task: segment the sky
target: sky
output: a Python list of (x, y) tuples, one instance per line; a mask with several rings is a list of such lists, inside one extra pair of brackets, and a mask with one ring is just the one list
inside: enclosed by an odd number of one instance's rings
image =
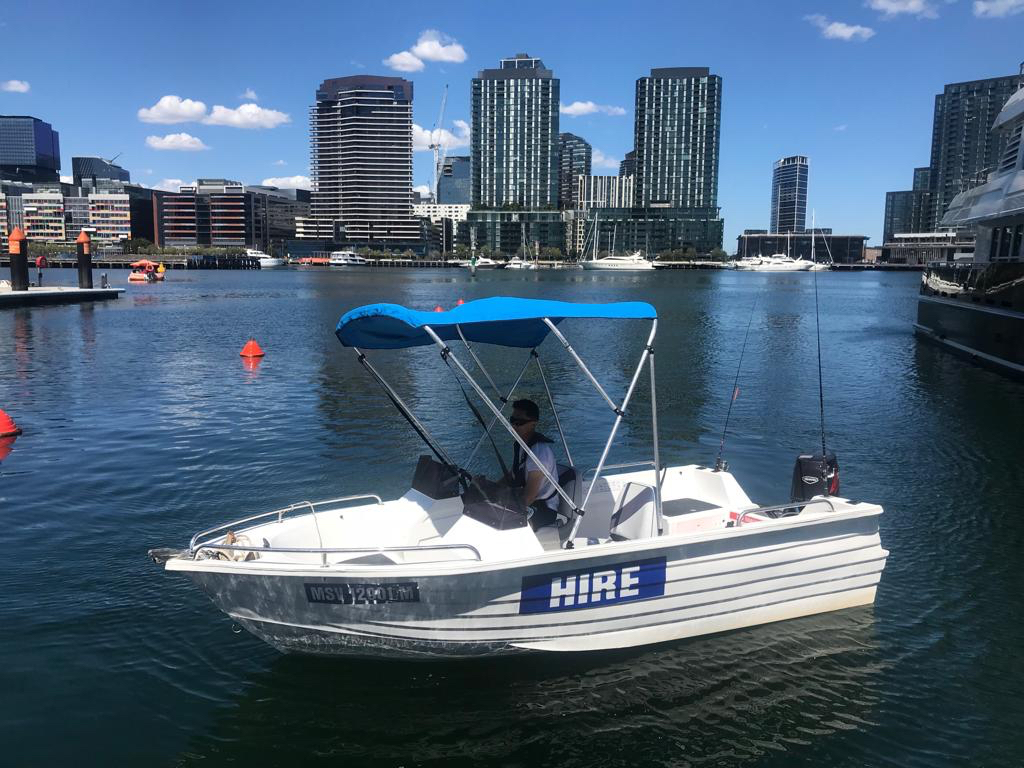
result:
[(910, 188), (914, 166), (928, 165), (934, 97), (948, 83), (1017, 73), (1024, 54), (1024, 0), (805, 0), (613, 3), (606, 0), (416, 3), (282, 2), (64, 2), (0, 5), (0, 114), (28, 114), (50, 122), (60, 134), (63, 174), (70, 176), (72, 155), (114, 157), (143, 185), (173, 189), (202, 176), (302, 187), (309, 173), (308, 111), (321, 80), (358, 73), (400, 75), (414, 82), (414, 186), (430, 184), (432, 159), (426, 145), (437, 120), (443, 89), (449, 87), (444, 121), (449, 154), (467, 154), (470, 81), (477, 72), (521, 51), (540, 57), (561, 81), (560, 130), (581, 135), (594, 147), (593, 173), (617, 173), (618, 162), (633, 146), (634, 83), (653, 67), (706, 66), (723, 78), (719, 203), (725, 223), (725, 249), (732, 251), (742, 229), (768, 227), (772, 162), (783, 156), (802, 154), (810, 158), (808, 217), (813, 208), (818, 225), (880, 241), (886, 191)]

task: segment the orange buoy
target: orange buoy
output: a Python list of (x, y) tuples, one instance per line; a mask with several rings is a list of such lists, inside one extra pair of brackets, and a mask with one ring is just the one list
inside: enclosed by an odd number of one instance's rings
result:
[(0, 438), (15, 436), (22, 434), (22, 429), (18, 427), (11, 417), (0, 408)]
[(462, 298), (461, 298), (457, 300), (456, 305), (456, 306), (460, 306), (466, 303), (465, 302)]
[(440, 305), (436, 305), (432, 312), (443, 312), (444, 310)]
[(4, 461), (11, 452), (14, 444), (17, 439), (17, 435), (8, 437), (0, 438), (0, 461)]
[(251, 337), (244, 346), (240, 353), (241, 356), (249, 358), (265, 356), (265, 354), (259, 344)]

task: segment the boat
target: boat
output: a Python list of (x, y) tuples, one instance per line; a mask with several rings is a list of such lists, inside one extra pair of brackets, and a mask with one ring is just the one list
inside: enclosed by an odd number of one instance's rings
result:
[(460, 264), (461, 267), (473, 269), (502, 269), (506, 267), (506, 262), (495, 260), (485, 256), (474, 256), (469, 261)]
[(140, 259), (130, 264), (131, 271), (128, 278), (129, 282), (154, 282), (163, 281), (165, 278), (164, 274), (166, 270), (163, 264), (151, 261), (147, 259)]
[(957, 253), (952, 261), (929, 263), (923, 272), (918, 301), (915, 334), (921, 339), (935, 343), (947, 350), (1013, 378), (1024, 380), (1024, 200), (1024, 90), (1018, 90), (1003, 106), (993, 125), (993, 131), (1004, 133), (1005, 150), (996, 168), (982, 185), (963, 191), (954, 197), (941, 222), (942, 227), (975, 228), (976, 236), (973, 258)]
[(507, 261), (505, 265), (505, 269), (520, 270), (537, 270), (538, 268), (536, 262), (532, 262), (524, 259), (522, 259), (517, 256)]
[(760, 255), (742, 258), (736, 261), (735, 266), (736, 270), (767, 272), (786, 272), (809, 271), (813, 265), (811, 261), (802, 259), (796, 259), (781, 253), (766, 257)]
[[(148, 554), (168, 572), (187, 576), (235, 623), (282, 652), (428, 660), (544, 652), (568, 653), (640, 646), (730, 630), (872, 603), (887, 556), (879, 537), (880, 505), (839, 497), (838, 465), (830, 458), (799, 456), (790, 500), (764, 507), (753, 502), (725, 466), (662, 466), (659, 450), (653, 352), (658, 321), (655, 309), (644, 301), (601, 304), (495, 297), (464, 303), (448, 311), (422, 311), (391, 304), (370, 304), (344, 313), (334, 332), (431, 451), (417, 462), (408, 492), (389, 501), (369, 491), (252, 514), (196, 532), (185, 549), (154, 548)], [(535, 528), (515, 489), (469, 475), (371, 363), (369, 353), (433, 346), (470, 401), (469, 387), (487, 418), (471, 405), (481, 431), (478, 450), (497, 428), (505, 430), (553, 488), (556, 523)], [(575, 463), (541, 361), (558, 354), (553, 370), (578, 370), (582, 386), (592, 385), (606, 407), (610, 430), (592, 470)], [(613, 324), (635, 347), (639, 360), (622, 392), (607, 391), (562, 331), (582, 324), (588, 334)], [(558, 448), (564, 455), (555, 475), (509, 422), (507, 411), (527, 370), (543, 385), (546, 420), (558, 430)], [(634, 435), (641, 417), (650, 419), (651, 453), (642, 461), (613, 465), (607, 461), (628, 415)], [(478, 345), (496, 345), (504, 358), (521, 353), (524, 362), (514, 383), (499, 390), (477, 352)], [(643, 411), (631, 407), (641, 379), (650, 376)], [(464, 355), (473, 362), (490, 394), (468, 370)]]
[(654, 263), (645, 258), (639, 250), (630, 254), (612, 254), (605, 257), (588, 260), (582, 262), (583, 269), (588, 270), (646, 271), (655, 269)]
[(332, 251), (329, 257), (329, 266), (367, 266), (369, 263), (367, 259), (358, 255), (353, 251)]
[(330, 266), (330, 258), (326, 256), (304, 256), (297, 259), (297, 264), (300, 266)]
[(285, 259), (277, 257), (271, 256), (257, 249), (246, 249), (246, 256), (253, 259), (258, 259), (261, 269), (285, 266)]
[(830, 271), (832, 268), (832, 259), (830, 250), (827, 241), (823, 239), (829, 257), (829, 261), (817, 261), (815, 249), (815, 237), (816, 233), (815, 224), (815, 214), (812, 209), (811, 246), (811, 254), (809, 271), (817, 272), (820, 271)]

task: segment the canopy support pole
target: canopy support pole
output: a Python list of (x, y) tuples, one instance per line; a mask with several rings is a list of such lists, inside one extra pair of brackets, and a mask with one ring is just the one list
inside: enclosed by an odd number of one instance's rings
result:
[(662, 479), (659, 450), (659, 441), (655, 376), (655, 360), (653, 347), (648, 346), (649, 356), (648, 361), (650, 376), (651, 408), (652, 421), (653, 451), (655, 482), (654, 491), (659, 534), (664, 533), (664, 521), (662, 509)]
[[(621, 423), (633, 394), (643, 368), (653, 351), (653, 343), (657, 328), (657, 319), (652, 321), (652, 327), (648, 340), (621, 406), (615, 408), (616, 418), (602, 453), (593, 478), (582, 505), (585, 509), (594, 490), (597, 485), (618, 429)], [(581, 520), (578, 516), (574, 523), (572, 532), (568, 540), (570, 543), (575, 537)]]
[(560, 421), (548, 384), (540, 359), (539, 355), (535, 349), (531, 351), (531, 356), (536, 359), (537, 367), (541, 377), (546, 394), (563, 446), (567, 461), (571, 467), (575, 468)]
[(548, 318), (543, 318), (543, 322), (548, 326), (552, 333), (556, 336), (600, 394), (614, 411), (619, 411), (617, 407), (574, 349), (552, 321)]
[(504, 403), (506, 401), (501, 396), (499, 389), (463, 334), (460, 325), (456, 325), (456, 329), (461, 339), (474, 362), (491, 386), (496, 397)]
[(458, 473), (460, 468), (437, 442), (422, 423), (418, 420), (406, 404), (372, 365), (368, 361), (364, 352), (358, 348), (353, 348), (357, 354), (359, 362), (365, 368), (384, 390), (391, 401), (424, 442), (439, 459), (451, 469)]
[[(435, 342), (441, 350), (442, 357), (452, 361), (497, 419), (501, 419), (501, 412), (495, 405), (452, 352), (450, 348), (434, 331), (429, 325), (424, 325), (423, 329)], [(532, 459), (545, 478), (551, 483), (558, 495), (566, 501), (577, 514), (577, 518), (583, 514), (583, 507), (577, 506), (574, 501), (561, 487), (557, 478), (552, 476), (530, 447), (516, 432), (508, 422), (503, 422), (506, 429), (528, 457)]]
[[(497, 418), (493, 416), (484, 434), (482, 434), (466, 462), (466, 466), (468, 467), (481, 447), (495, 425)], [(532, 358), (528, 358), (515, 381), (504, 398), (501, 398), (503, 406), (510, 400), (521, 381), (530, 363)]]

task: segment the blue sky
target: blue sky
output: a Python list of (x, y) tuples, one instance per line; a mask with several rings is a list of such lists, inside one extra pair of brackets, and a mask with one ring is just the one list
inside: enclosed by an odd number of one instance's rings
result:
[[(0, 13), (4, 52), (0, 66), (0, 114), (30, 114), (48, 121), (60, 132), (63, 173), (70, 174), (71, 155), (116, 155), (136, 181), (152, 186), (201, 177), (227, 177), (247, 182), (308, 175), (308, 108), (322, 79), (361, 72), (404, 75), (415, 83), (414, 121), (429, 132), (436, 120), (443, 86), (450, 86), (445, 127), (457, 139), (465, 132), (455, 121), (469, 121), (469, 82), (478, 70), (520, 51), (541, 57), (561, 80), (562, 104), (593, 103), (561, 115), (561, 129), (584, 136), (608, 162), (593, 172), (617, 173), (617, 162), (632, 146), (634, 83), (654, 66), (708, 66), (724, 80), (719, 197), (729, 251), (742, 228), (768, 226), (771, 162), (784, 155), (805, 154), (811, 158), (809, 208), (816, 208), (818, 224), (880, 240), (885, 191), (910, 188), (913, 167), (928, 164), (934, 96), (945, 83), (1015, 73), (1024, 54), (1024, 0), (901, 0), (741, 2), (470, 2), (423, 3), (203, 2), (7, 3)], [(416, 152), (414, 185), (430, 182), (430, 152)], [(396, 72), (385, 61), (414, 71)]]

